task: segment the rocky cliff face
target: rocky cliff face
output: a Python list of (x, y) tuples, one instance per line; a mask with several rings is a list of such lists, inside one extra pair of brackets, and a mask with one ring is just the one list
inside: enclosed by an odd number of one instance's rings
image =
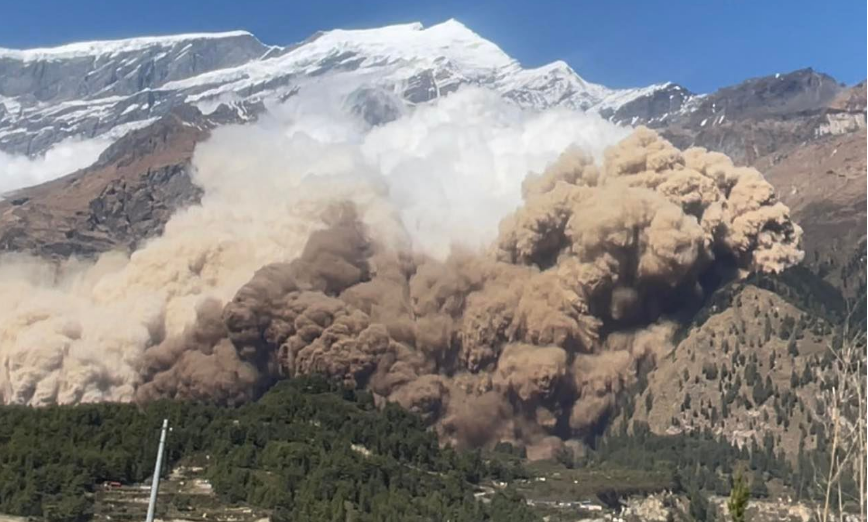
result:
[(89, 256), (112, 249), (133, 249), (144, 239), (159, 234), (173, 212), (183, 206), (198, 201), (200, 190), (192, 184), (188, 171), (195, 144), (207, 136), (209, 126), (199, 113), (187, 110), (171, 113), (144, 129), (130, 133), (106, 150), (95, 165), (42, 185), (18, 191), (0, 202), (0, 250), (31, 252), (44, 257)]
[(120, 136), (129, 130), (145, 125), (184, 102), (183, 94), (163, 87), (171, 82), (185, 80), (214, 70), (231, 68), (262, 57), (269, 49), (248, 33), (234, 32), (220, 34), (136, 39), (113, 42), (78, 43), (57, 48), (20, 51), (0, 49), (0, 150), (29, 155), (39, 154), (61, 140), (71, 136)]
[(0, 51), (0, 90), (7, 96), (47, 103), (55, 103), (97, 96), (127, 96), (148, 89), (156, 89), (172, 81), (182, 80), (218, 69), (233, 67), (261, 57), (269, 49), (248, 32), (223, 33), (156, 38), (144, 38), (113, 42), (78, 43), (57, 48), (16, 51), (10, 50)]

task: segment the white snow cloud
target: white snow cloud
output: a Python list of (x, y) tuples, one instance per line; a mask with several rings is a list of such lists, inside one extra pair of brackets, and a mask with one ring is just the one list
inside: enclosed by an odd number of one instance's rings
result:
[(91, 165), (108, 146), (112, 140), (100, 138), (83, 140), (78, 138), (69, 138), (55, 145), (43, 155), (33, 158), (23, 155), (10, 154), (0, 150), (0, 199), (4, 193), (46, 182)]

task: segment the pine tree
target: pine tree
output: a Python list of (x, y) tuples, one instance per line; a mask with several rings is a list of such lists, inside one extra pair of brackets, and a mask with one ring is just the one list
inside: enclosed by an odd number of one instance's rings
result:
[(791, 316), (787, 315), (781, 322), (778, 333), (780, 339), (784, 340), (788, 339), (793, 332), (795, 325), (795, 319)]
[(789, 355), (794, 358), (798, 356), (799, 352), (796, 339), (795, 332), (791, 336), (788, 342), (787, 346), (787, 350)]
[(750, 494), (749, 487), (740, 473), (735, 478), (727, 505), (733, 522), (745, 522), (745, 513), (749, 502)]
[(813, 381), (813, 374), (811, 370), (811, 365), (806, 363), (801, 377), (801, 385), (804, 386), (808, 384)]
[(689, 490), (688, 496), (690, 505), (690, 514), (694, 520), (700, 521), (704, 521), (708, 520), (709, 506), (708, 499), (700, 491), (698, 487), (694, 487)]

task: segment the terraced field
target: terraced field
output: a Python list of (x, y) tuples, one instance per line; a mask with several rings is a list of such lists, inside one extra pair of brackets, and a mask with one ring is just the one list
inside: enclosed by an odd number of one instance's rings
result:
[[(169, 477), (161, 481), (156, 513), (156, 518), (160, 520), (182, 521), (245, 522), (266, 521), (269, 512), (244, 505), (229, 506), (219, 500), (204, 475), (204, 468), (196, 466), (179, 466), (173, 470)], [(96, 493), (94, 516), (95, 521), (125, 522), (130, 521), (140, 522), (145, 519), (150, 491), (150, 484), (138, 484), (115, 486), (104, 484)]]

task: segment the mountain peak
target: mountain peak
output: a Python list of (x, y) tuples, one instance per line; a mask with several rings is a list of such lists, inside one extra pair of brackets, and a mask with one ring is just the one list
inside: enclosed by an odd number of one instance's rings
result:
[(449, 31), (455, 33), (463, 33), (467, 35), (471, 35), (477, 38), (481, 38), (480, 36), (458, 20), (454, 18), (451, 18), (429, 27), (429, 29), (435, 29), (443, 31)]
[[(0, 50), (0, 150), (37, 156), (64, 138), (84, 134), (95, 136), (116, 132), (120, 135), (156, 119), (178, 104), (192, 104), (207, 112), (227, 101), (257, 104), (267, 99), (282, 100), (306, 88), (333, 88), (335, 97), (347, 97), (357, 89), (373, 89), (391, 93), (408, 105), (422, 104), (469, 84), (492, 89), (526, 108), (541, 109), (558, 106), (574, 109), (616, 108), (629, 100), (657, 92), (657, 86), (644, 90), (615, 90), (583, 80), (566, 62), (559, 60), (537, 68), (525, 68), (496, 45), (453, 18), (426, 27), (419, 21), (376, 28), (322, 31), (292, 46), (266, 46), (247, 31), (189, 34), (70, 44), (49, 49)], [(59, 112), (54, 104), (70, 104)]]
[(411, 62), (426, 68), (433, 67), (435, 61), (444, 59), (467, 73), (474, 71), (489, 71), (511, 65), (515, 62), (496, 45), (473, 32), (456, 20), (449, 20), (426, 28), (418, 22), (367, 29), (335, 30), (325, 32), (304, 44), (293, 48), (282, 57), (282, 63), (309, 63), (353, 55), (364, 57), (365, 64)]

